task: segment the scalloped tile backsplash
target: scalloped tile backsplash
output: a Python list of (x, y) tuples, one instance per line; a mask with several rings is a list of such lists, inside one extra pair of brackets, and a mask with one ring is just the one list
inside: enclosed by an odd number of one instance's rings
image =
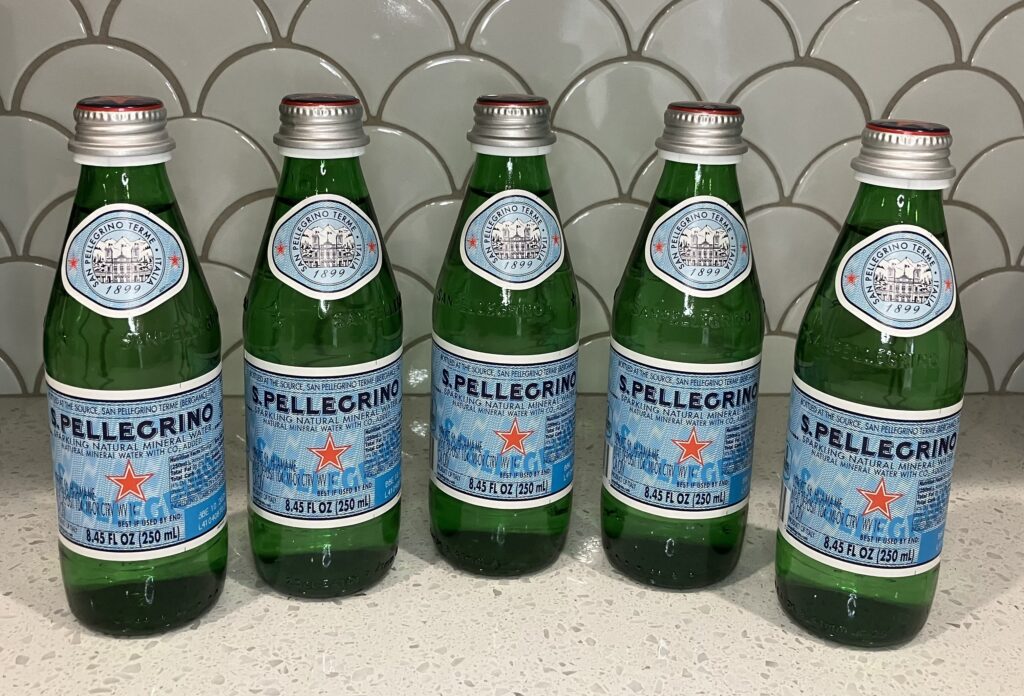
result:
[(41, 323), (78, 173), (65, 148), (75, 99), (98, 93), (145, 93), (165, 100), (178, 148), (170, 165), (174, 186), (222, 315), (228, 393), (241, 392), (240, 305), (269, 208), (281, 159), (272, 144), (280, 95), (296, 91), (355, 92), (365, 101), (372, 144), (363, 161), (405, 302), (407, 391), (428, 392), (430, 297), (472, 159), (464, 134), (471, 123), (471, 101), (482, 92), (533, 91), (551, 99), (559, 141), (550, 160), (562, 216), (580, 282), (583, 308), (582, 391), (603, 393), (607, 371), (608, 319), (613, 292), (658, 176), (653, 143), (667, 101), (694, 98), (734, 101), (745, 108), (750, 151), (740, 168), (769, 320), (762, 390), (788, 392), (793, 347), (801, 316), (855, 190), (849, 166), (864, 119), (889, 115), (941, 121), (953, 127), (958, 180), (948, 195), (947, 214), (971, 346), (969, 388), (973, 392), (1024, 391), (1024, 89), (1024, 6), (1011, 0), (219, 0), (0, 0), (0, 296), (0, 394), (36, 393), (41, 389)]

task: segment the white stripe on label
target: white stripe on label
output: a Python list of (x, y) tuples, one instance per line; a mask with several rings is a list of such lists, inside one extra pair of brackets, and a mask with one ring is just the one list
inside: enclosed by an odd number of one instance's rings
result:
[(105, 390), (82, 388), (63, 383), (53, 378), (49, 374), (45, 375), (47, 385), (60, 393), (76, 398), (98, 401), (136, 401), (154, 399), (181, 394), (205, 385), (219, 377), (222, 371), (222, 365), (218, 364), (213, 370), (201, 376), (182, 382), (165, 386), (134, 390)]
[(488, 353), (460, 347), (449, 342), (434, 333), (432, 337), (434, 342), (444, 350), (457, 356), (480, 362), (508, 365), (529, 365), (555, 361), (570, 357), (578, 353), (579, 347), (578, 343), (568, 348), (553, 352), (525, 355), (513, 355)]
[(953, 405), (929, 410), (907, 410), (891, 409), (866, 405), (832, 396), (807, 384), (794, 374), (793, 379), (795, 386), (809, 396), (830, 406), (857, 414), (878, 418), (905, 421), (923, 421), (944, 418), (957, 414), (962, 410), (963, 399)]
[(298, 376), (332, 378), (360, 374), (385, 368), (390, 366), (402, 357), (404, 349), (400, 348), (391, 354), (376, 360), (357, 364), (325, 367), (308, 367), (294, 366), (275, 363), (257, 358), (247, 351), (243, 354), (245, 361), (258, 369), (268, 372), (292, 376)]
[(366, 513), (343, 518), (325, 519), (302, 519), (280, 516), (261, 508), (250, 501), (249, 510), (260, 517), (274, 523), (288, 527), (314, 529), (329, 529), (353, 526), (377, 518), (388, 512), (397, 505), (401, 497), (401, 489), (393, 498), (385, 504)]
[(145, 551), (129, 551), (115, 552), (103, 551), (81, 546), (68, 539), (62, 534), (58, 534), (59, 542), (72, 552), (87, 557), (102, 560), (128, 562), (134, 562), (164, 558), (187, 552), (201, 546), (211, 540), (222, 530), (226, 527), (227, 519), (226, 513), (215, 527), (200, 536), (179, 544), (163, 548)]
[(673, 510), (644, 504), (620, 493), (613, 488), (609, 479), (606, 476), (603, 480), (604, 489), (613, 497), (620, 502), (633, 509), (652, 515), (665, 518), (688, 520), (714, 519), (730, 515), (743, 509), (748, 505), (749, 496), (738, 503), (724, 508), (709, 510)]
[(761, 362), (761, 354), (747, 360), (723, 363), (697, 363), (679, 362), (653, 357), (634, 351), (623, 346), (611, 338), (611, 347), (614, 351), (627, 358), (643, 365), (670, 371), (703, 374), (717, 374), (733, 372), (748, 369), (757, 365)]

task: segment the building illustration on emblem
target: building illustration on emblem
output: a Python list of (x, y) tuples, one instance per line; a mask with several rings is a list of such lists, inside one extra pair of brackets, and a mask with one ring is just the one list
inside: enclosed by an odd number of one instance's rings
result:
[(300, 253), (303, 263), (310, 268), (324, 268), (355, 267), (357, 256), (356, 241), (351, 231), (335, 229), (330, 223), (322, 226), (308, 229), (302, 232), (300, 240)]
[(916, 304), (924, 304), (930, 299), (932, 288), (932, 273), (929, 265), (924, 262), (915, 262), (908, 258), (894, 259), (890, 258), (879, 262), (874, 271), (874, 291), (881, 301)]
[(679, 258), (686, 266), (710, 268), (725, 267), (729, 265), (731, 244), (727, 232), (723, 229), (713, 229), (707, 225), (701, 228), (692, 227), (685, 230), (681, 233), (679, 240), (680, 247)]
[(123, 284), (149, 282), (154, 269), (154, 260), (152, 248), (146, 241), (139, 239), (133, 240), (123, 237), (117, 239), (107, 239), (96, 243), (92, 251), (91, 262), (93, 275), (98, 282), (105, 284)]
[(541, 229), (535, 222), (518, 219), (513, 219), (496, 223), (493, 227), (491, 235), (490, 252), (495, 259), (503, 261), (510, 260), (542, 260), (544, 252), (541, 241)]

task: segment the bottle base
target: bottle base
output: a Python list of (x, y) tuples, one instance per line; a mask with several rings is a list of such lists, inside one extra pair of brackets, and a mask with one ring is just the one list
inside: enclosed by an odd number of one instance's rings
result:
[(882, 601), (861, 595), (788, 581), (777, 577), (775, 583), (777, 596), (783, 609), (792, 620), (812, 634), (820, 638), (846, 645), (865, 648), (891, 648), (907, 643), (917, 635), (926, 622), (930, 609), (930, 605), (911, 605)]
[(262, 580), (276, 591), (290, 596), (314, 599), (335, 598), (358, 593), (371, 587), (381, 580), (391, 568), (397, 552), (397, 545), (391, 547), (342, 551), (288, 554), (273, 556), (253, 555), (257, 571)]
[(739, 543), (728, 546), (711, 546), (673, 542), (671, 552), (666, 552), (667, 540), (658, 538), (624, 537), (614, 538), (603, 532), (602, 541), (606, 556), (613, 567), (632, 580), (647, 585), (669, 590), (695, 590), (715, 584), (727, 578), (737, 565), (742, 547), (742, 536)]
[(142, 636), (162, 633), (184, 625), (202, 616), (215, 604), (224, 586), (225, 572), (223, 568), (202, 575), (162, 580), (149, 579), (140, 583), (113, 584), (101, 587), (66, 587), (66, 595), (71, 611), (79, 622), (93, 630), (114, 636)]
[(509, 577), (526, 575), (540, 571), (554, 563), (558, 558), (566, 540), (567, 532), (556, 535), (545, 535), (534, 533), (506, 533), (500, 543), (496, 541), (495, 534), (488, 532), (460, 531), (445, 533), (432, 524), (431, 532), (436, 548), (453, 567), (473, 574), (491, 577)]

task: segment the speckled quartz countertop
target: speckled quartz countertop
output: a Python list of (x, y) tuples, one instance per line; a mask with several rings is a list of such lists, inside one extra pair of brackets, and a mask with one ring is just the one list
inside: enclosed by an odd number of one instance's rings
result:
[(605, 401), (597, 396), (580, 398), (575, 509), (568, 545), (556, 564), (539, 574), (516, 580), (479, 579), (451, 570), (438, 556), (429, 537), (426, 508), (428, 400), (412, 397), (406, 407), (403, 521), (400, 548), (392, 573), (365, 594), (333, 601), (301, 601), (274, 594), (261, 585), (250, 558), (244, 513), (245, 487), (242, 402), (228, 399), (230, 566), (223, 597), (208, 614), (183, 629), (155, 638), (113, 639), (80, 628), (66, 606), (59, 574), (44, 399), (0, 399), (0, 614), (0, 694), (385, 694), (518, 694), (533, 696), (568, 694), (1024, 694), (1024, 548), (1018, 539), (1024, 526), (1024, 397), (973, 397), (966, 403), (938, 595), (928, 625), (912, 643), (895, 651), (865, 651), (835, 647), (806, 635), (783, 615), (773, 592), (773, 546), (787, 398), (761, 399), (749, 530), (739, 567), (727, 581), (701, 592), (681, 593), (652, 590), (625, 579), (610, 568), (600, 547), (598, 498)]

